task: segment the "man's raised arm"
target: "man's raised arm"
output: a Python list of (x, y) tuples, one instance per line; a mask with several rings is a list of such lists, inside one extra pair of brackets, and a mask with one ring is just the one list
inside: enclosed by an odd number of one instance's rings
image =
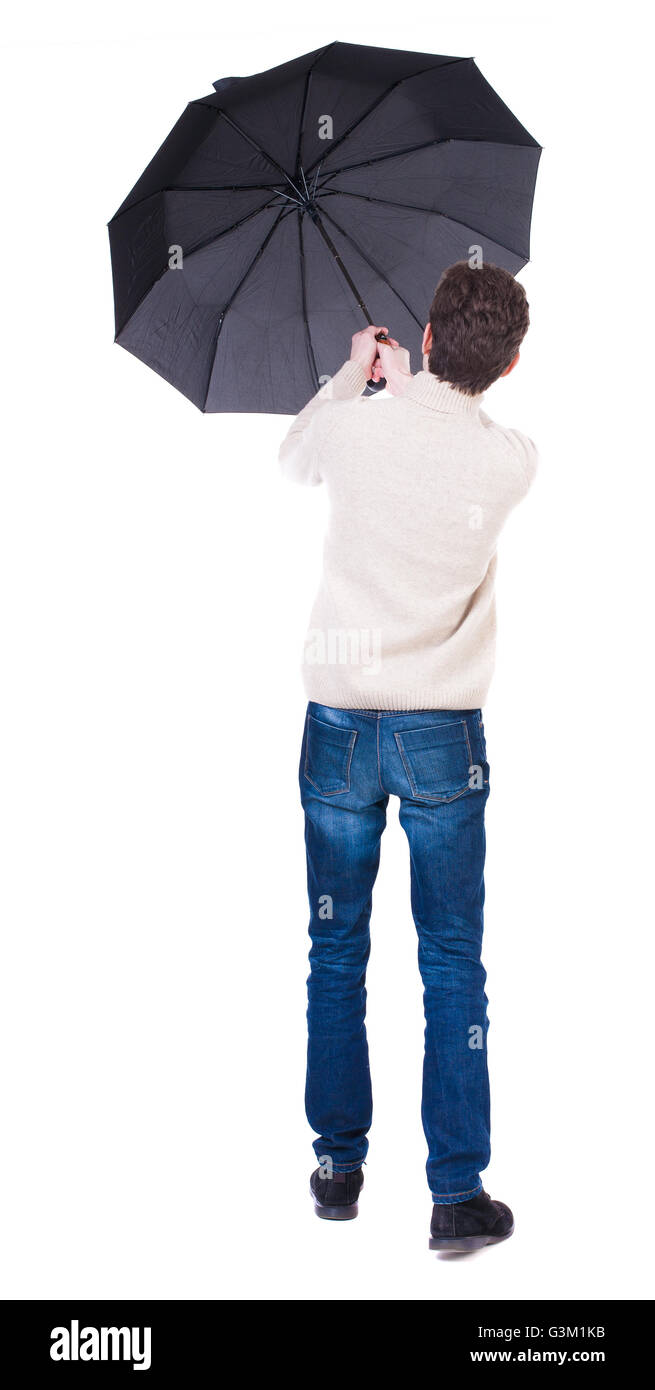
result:
[(372, 326), (353, 335), (350, 359), (327, 381), (293, 421), (281, 445), (278, 457), (284, 475), (293, 481), (314, 485), (322, 481), (320, 471), (320, 453), (330, 428), (331, 411), (324, 411), (320, 408), (330, 402), (352, 399), (360, 395), (369, 379), (377, 380), (381, 374), (378, 356), (378, 345), (374, 334), (387, 330)]

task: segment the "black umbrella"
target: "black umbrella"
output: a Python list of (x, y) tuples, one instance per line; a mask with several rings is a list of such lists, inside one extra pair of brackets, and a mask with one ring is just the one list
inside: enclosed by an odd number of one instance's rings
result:
[(335, 43), (256, 76), (218, 80), (214, 94), (191, 102), (109, 225), (115, 297), (116, 341), (150, 366), (204, 411), (240, 411), (296, 414), (347, 355), (350, 336), (367, 322), (387, 324), (393, 336), (416, 353), (440, 271), (457, 260), (476, 255), (516, 273), (528, 260), (532, 199), (541, 149), (479, 72), (472, 58), (457, 58)]

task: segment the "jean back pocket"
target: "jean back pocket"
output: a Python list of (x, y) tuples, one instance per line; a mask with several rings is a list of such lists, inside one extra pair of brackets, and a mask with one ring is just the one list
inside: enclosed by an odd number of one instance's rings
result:
[(305, 776), (320, 794), (329, 796), (347, 793), (350, 788), (350, 769), (357, 731), (325, 723), (308, 713), (305, 762), (304, 769)]
[(422, 799), (439, 802), (449, 802), (474, 789), (471, 779), (473, 761), (466, 718), (395, 732), (395, 738), (413, 796)]

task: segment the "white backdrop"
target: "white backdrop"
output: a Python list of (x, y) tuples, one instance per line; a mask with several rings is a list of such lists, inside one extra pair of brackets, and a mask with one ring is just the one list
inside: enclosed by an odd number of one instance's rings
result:
[[(652, 225), (647, 216), (645, 61), (639, 6), (509, 4), (417, 5), (249, 5), (247, 15), (200, 0), (89, 6), (64, 1), (3, 20), (2, 382), (6, 387), (0, 517), (2, 967), (0, 1000), (3, 1218), (0, 1295), (14, 1297), (428, 1300), (653, 1296), (645, 1216), (652, 1181), (651, 751), (652, 361)], [(368, 1019), (376, 1110), (359, 1220), (344, 1226), (316, 1221), (306, 1187), (313, 1156), (303, 1110), (307, 904), (297, 769), (304, 711), (300, 651), (320, 563), (325, 497), (281, 482), (275, 460), (286, 417), (206, 416), (114, 343), (107, 222), (189, 100), (207, 93), (216, 77), (259, 71), (334, 39), (469, 56), (543, 147), (533, 222), (532, 262), (522, 273), (533, 320), (518, 369), (489, 393), (485, 408), (503, 423), (526, 430), (541, 447), (541, 471), (528, 501), (511, 517), (500, 546), (498, 662), (485, 717), (493, 788), (489, 805), (486, 938), (494, 1149), (484, 1186), (516, 1210), (515, 1238), (463, 1261), (427, 1252), (430, 1206), (419, 1108), (423, 1025), (406, 844), (392, 801), (374, 904)]]

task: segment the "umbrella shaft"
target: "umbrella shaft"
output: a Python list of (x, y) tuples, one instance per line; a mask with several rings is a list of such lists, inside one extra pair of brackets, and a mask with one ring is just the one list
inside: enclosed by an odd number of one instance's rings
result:
[(343, 263), (337, 249), (318, 216), (314, 215), (312, 219), (324, 240), (334, 259), (355, 297), (358, 306), (362, 311), (368, 323), (373, 325), (373, 319), (353, 280)]

